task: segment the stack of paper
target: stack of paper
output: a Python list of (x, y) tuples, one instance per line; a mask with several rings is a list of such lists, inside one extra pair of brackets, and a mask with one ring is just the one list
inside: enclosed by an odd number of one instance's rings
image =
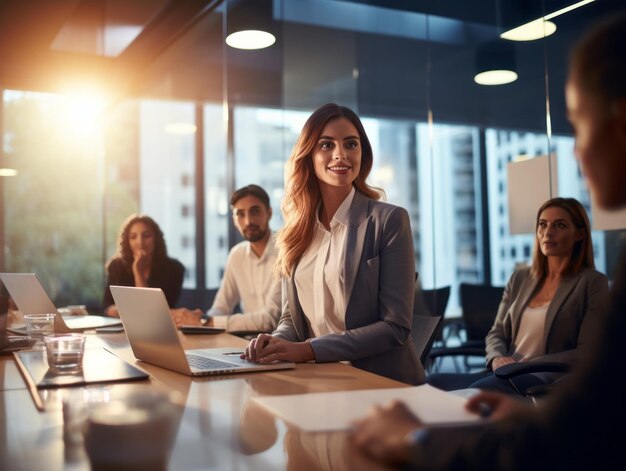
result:
[(260, 405), (289, 424), (306, 431), (336, 431), (349, 429), (354, 421), (364, 418), (372, 406), (386, 404), (393, 400), (403, 401), (426, 424), (437, 424), (464, 423), (480, 420), (478, 416), (465, 410), (466, 398), (440, 390), (428, 385), (421, 386), (402, 388), (301, 394), (293, 395), (258, 397), (252, 398)]

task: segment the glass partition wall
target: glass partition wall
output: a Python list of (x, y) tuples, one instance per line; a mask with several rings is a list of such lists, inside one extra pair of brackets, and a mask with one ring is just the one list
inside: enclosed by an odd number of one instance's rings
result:
[[(97, 311), (102, 296), (105, 262), (114, 254), (121, 222), (135, 211), (153, 216), (165, 234), (168, 252), (187, 267), (180, 306), (207, 308), (221, 278), (228, 251), (241, 238), (232, 224), (229, 197), (234, 189), (253, 182), (268, 190), (273, 208), (272, 229), (280, 229), (285, 163), (306, 118), (317, 107), (330, 101), (349, 106), (360, 115), (374, 148), (374, 167), (369, 181), (385, 190), (387, 200), (409, 210), (416, 249), (415, 266), (423, 289), (452, 286), (447, 315), (460, 315), (458, 287), (461, 282), (503, 285), (517, 264), (530, 262), (534, 234), (510, 234), (507, 169), (512, 162), (555, 154), (553, 196), (575, 196), (591, 211), (591, 203), (573, 154), (573, 135), (565, 118), (564, 89), (568, 49), (592, 21), (625, 8), (616, 0), (597, 0), (551, 18), (534, 40), (505, 40), (500, 35), (532, 19), (550, 16), (574, 1), (412, 2), (301, 0), (156, 1), (144, 2), (101, 0), (98, 12), (92, 12), (94, 47), (76, 52), (67, 45), (68, 28), (81, 12), (67, 7), (67, 14), (47, 40), (40, 41), (52, 67), (68, 74), (41, 74), (39, 80), (28, 80), (39, 57), (24, 46), (12, 64), (23, 74), (0, 74), (2, 147), (0, 167), (17, 170), (16, 176), (0, 176), (0, 271), (36, 272), (57, 304), (85, 303)], [(243, 50), (226, 45), (225, 38), (249, 4), (258, 9), (252, 17), (266, 22), (277, 41), (265, 49)], [(623, 231), (593, 231), (597, 268), (610, 274), (612, 257)], [(517, 79), (500, 85), (478, 84), (475, 76), (489, 67), (514, 71)], [(127, 19), (126, 35), (119, 36), (121, 18)]]

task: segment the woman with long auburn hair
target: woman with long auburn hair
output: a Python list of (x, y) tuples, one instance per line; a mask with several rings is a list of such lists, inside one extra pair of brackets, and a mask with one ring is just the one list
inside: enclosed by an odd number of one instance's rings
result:
[(405, 209), (378, 201), (383, 191), (369, 186), (366, 180), (372, 168), (373, 156), (371, 145), (359, 117), (349, 108), (330, 103), (318, 108), (306, 122), (288, 161), (286, 191), (282, 207), (285, 224), (277, 236), (277, 267), (283, 278), (283, 313), (274, 334), (261, 334), (250, 342), (243, 357), (260, 362), (283, 360), (298, 362), (348, 361), (356, 367), (411, 384), (424, 383), (424, 372), (410, 337), (414, 293), (414, 252), (409, 217)]

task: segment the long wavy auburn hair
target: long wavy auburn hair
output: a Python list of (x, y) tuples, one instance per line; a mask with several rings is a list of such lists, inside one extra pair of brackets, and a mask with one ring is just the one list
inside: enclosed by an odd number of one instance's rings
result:
[(277, 233), (277, 258), (276, 267), (281, 276), (290, 277), (295, 266), (312, 241), (316, 219), (315, 212), (321, 199), (318, 179), (314, 171), (313, 156), (323, 130), (329, 121), (340, 118), (344, 118), (350, 121), (358, 131), (362, 151), (360, 172), (353, 184), (356, 190), (370, 198), (378, 200), (385, 194), (382, 190), (371, 186), (365, 182), (373, 166), (373, 154), (371, 145), (359, 117), (349, 108), (332, 103), (328, 103), (317, 109), (307, 120), (293, 149), (286, 166), (286, 181), (285, 194), (281, 207), (285, 226)]

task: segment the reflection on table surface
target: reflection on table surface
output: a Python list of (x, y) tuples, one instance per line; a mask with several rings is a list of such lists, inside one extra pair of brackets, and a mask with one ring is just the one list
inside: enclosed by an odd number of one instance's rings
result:
[[(315, 470), (380, 469), (378, 465), (368, 461), (351, 448), (345, 433), (303, 433), (298, 428), (288, 427), (249, 399), (255, 396), (396, 387), (403, 384), (338, 363), (320, 364), (299, 364), (296, 369), (198, 378), (193, 378), (135, 360), (124, 333), (89, 335), (86, 347), (104, 346), (126, 361), (144, 370), (151, 375), (149, 380), (137, 382), (88, 386), (84, 388), (61, 388), (41, 390), (40, 394), (45, 405), (45, 412), (38, 412), (12, 357), (0, 357), (0, 417), (3, 437), (0, 441), (0, 469), (56, 469), (89, 470), (89, 464), (83, 449), (80, 433), (76, 434), (76, 410), (89, 409), (90, 403), (157, 391), (167, 395), (180, 405), (176, 437), (169, 461), (169, 469), (272, 469)], [(226, 334), (207, 336), (185, 336), (180, 334), (186, 348), (245, 346), (245, 340)]]

